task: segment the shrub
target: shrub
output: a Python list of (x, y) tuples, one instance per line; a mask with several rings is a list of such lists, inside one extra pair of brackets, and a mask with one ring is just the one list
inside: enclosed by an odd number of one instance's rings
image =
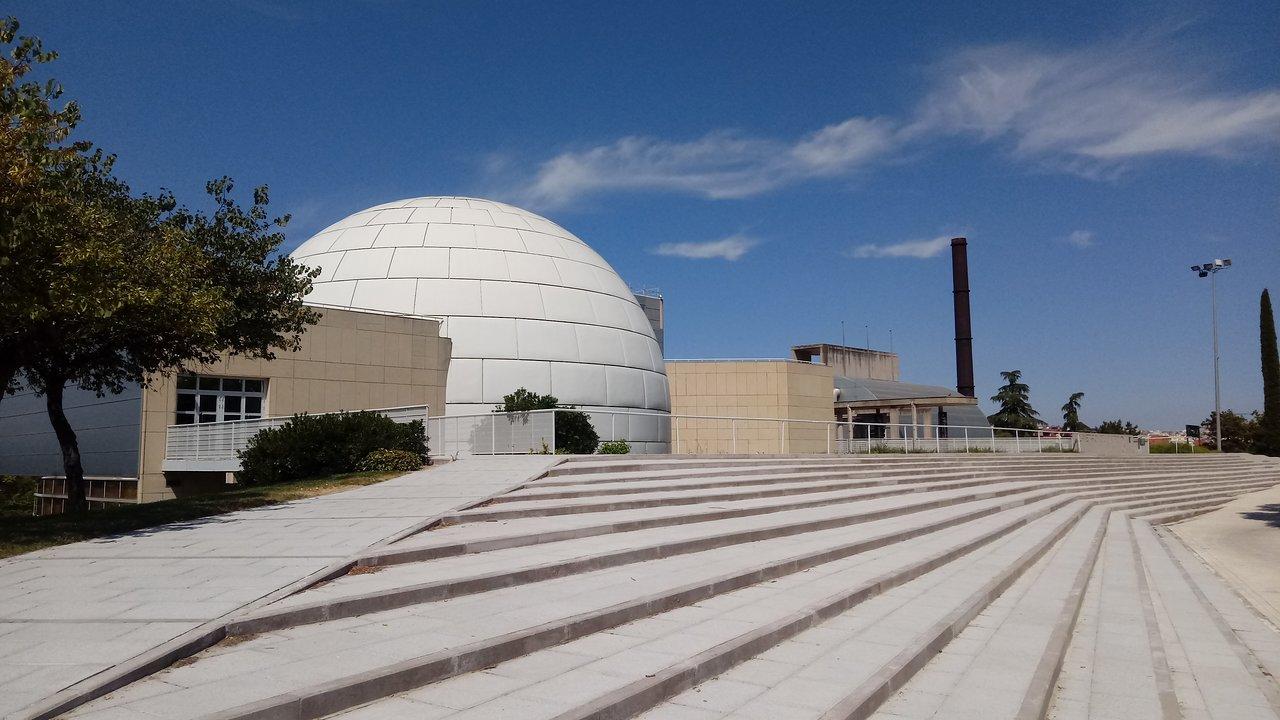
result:
[(521, 413), (534, 411), (555, 409), (555, 436), (554, 441), (556, 454), (595, 454), (599, 442), (599, 437), (586, 413), (572, 409), (572, 406), (560, 407), (558, 398), (552, 395), (540, 395), (522, 387), (503, 397), (503, 404), (495, 406), (494, 413)]
[(428, 459), (425, 430), (422, 422), (397, 423), (382, 415), (370, 412), (355, 412), (318, 415), (297, 415), (280, 427), (264, 429), (251, 438), (245, 450), (239, 452), (243, 470), (237, 475), (240, 482), (251, 484), (280, 482), (355, 471), (359, 465), (372, 451), (380, 449), (400, 450), (413, 455), (423, 464)]
[(375, 449), (369, 453), (361, 460), (356, 469), (363, 472), (401, 472), (418, 470), (423, 467), (423, 459), (416, 454), (402, 449), (383, 449)]
[(589, 417), (585, 412), (574, 410), (558, 410), (555, 414), (555, 442), (557, 451), (563, 450), (570, 454), (594, 454), (599, 444), (599, 436), (590, 421)]
[(605, 442), (599, 447), (598, 454), (630, 454), (630, 445), (624, 440), (614, 441)]

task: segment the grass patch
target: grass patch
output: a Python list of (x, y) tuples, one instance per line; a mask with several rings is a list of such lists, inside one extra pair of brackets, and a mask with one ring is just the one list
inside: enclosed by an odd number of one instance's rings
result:
[(267, 485), (248, 486), (217, 493), (92, 511), (81, 517), (58, 515), (35, 517), (31, 516), (34, 478), (0, 477), (0, 557), (7, 557), (43, 548), (149, 528), (169, 523), (189, 521), (224, 513), (277, 504), (293, 500), (323, 495), (380, 482), (401, 473), (363, 472)]
[(1213, 448), (1199, 445), (1189, 445), (1185, 443), (1181, 443), (1176, 445), (1172, 443), (1165, 443), (1161, 444), (1153, 444), (1149, 445), (1149, 452), (1152, 454), (1208, 454), (1216, 452)]

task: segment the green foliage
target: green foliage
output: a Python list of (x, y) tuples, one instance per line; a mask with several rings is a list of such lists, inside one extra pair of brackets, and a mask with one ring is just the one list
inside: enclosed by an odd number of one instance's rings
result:
[[(1222, 437), (1221, 452), (1249, 452), (1255, 445), (1262, 419), (1261, 415), (1256, 412), (1247, 417), (1228, 409), (1223, 411), (1221, 417)], [(1218, 447), (1216, 435), (1216, 413), (1212, 413), (1202, 422), (1203, 436), (1206, 444), (1214, 448)]]
[(1089, 432), (1089, 427), (1079, 420), (1079, 410), (1081, 406), (1081, 401), (1084, 396), (1084, 392), (1075, 392), (1070, 395), (1068, 401), (1062, 406), (1063, 418), (1063, 429), (1069, 432)]
[(315, 415), (296, 415), (282, 426), (264, 429), (251, 438), (247, 447), (239, 453), (243, 470), (237, 475), (238, 481), (249, 484), (280, 482), (355, 471), (376, 450), (392, 450), (411, 455), (420, 467), (428, 458), (423, 422), (397, 423), (382, 415), (368, 411), (362, 412)]
[(1195, 444), (1181, 443), (1171, 443), (1151, 444), (1148, 451), (1152, 454), (1198, 454), (1213, 453), (1212, 449), (1208, 447)]
[(400, 449), (392, 449), (380, 448), (370, 452), (358, 463), (356, 470), (360, 472), (401, 472), (414, 471), (422, 468), (424, 464), (423, 458), (415, 453)]
[(629, 454), (631, 449), (628, 443), (624, 440), (617, 440), (602, 443), (598, 451), (599, 454)]
[(213, 362), (226, 353), (271, 359), (275, 349), (295, 350), (305, 327), (319, 318), (301, 303), (316, 273), (275, 254), (285, 237), (278, 231), (288, 219), (268, 216), (266, 187), (257, 188), (247, 209), (232, 200), (233, 183), (225, 178), (207, 184), (214, 208), (211, 214), (179, 207), (171, 193), (139, 196), (113, 174), (115, 159), (86, 141), (66, 142), (81, 116), (73, 102), (56, 108), (62, 90), (56, 82), (34, 83), (24, 79), (34, 65), (51, 61), (57, 55), (43, 50), (38, 39), (17, 36), (18, 23), (11, 18), (0, 25), (0, 40), (10, 51), (0, 61), (0, 107), (5, 113), (5, 132), (0, 133), (0, 158), (6, 163), (0, 175), (0, 397), (12, 389), (20, 375), (37, 394), (45, 395), (49, 418), (60, 444), (68, 483), (68, 511), (85, 510), (83, 474), (76, 435), (62, 408), (63, 389), (70, 384), (103, 394), (120, 392), (127, 384), (145, 385), (186, 365)]
[(575, 410), (558, 410), (555, 414), (555, 440), (557, 451), (563, 450), (570, 454), (594, 454), (599, 444), (599, 437), (586, 413)]
[(551, 395), (540, 395), (522, 387), (505, 396), (503, 404), (495, 407), (495, 412), (503, 412), (510, 413), (554, 409), (558, 407), (559, 399)]
[(1277, 338), (1269, 291), (1264, 288), (1260, 301), (1260, 340), (1264, 403), (1263, 412), (1258, 422), (1255, 451), (1264, 455), (1280, 456), (1280, 353), (1277, 349)]
[(1104, 421), (1095, 430), (1095, 432), (1105, 434), (1141, 435), (1142, 431), (1136, 425), (1130, 422), (1118, 419)]
[(503, 404), (495, 406), (494, 412), (519, 413), (540, 410), (555, 410), (555, 452), (573, 454), (594, 454), (599, 444), (599, 437), (586, 413), (572, 409), (572, 406), (560, 406), (558, 398), (552, 395), (540, 395), (521, 387), (504, 397)]
[(1022, 374), (1020, 370), (1003, 371), (1001, 375), (1006, 382), (991, 399), (999, 406), (997, 412), (987, 418), (994, 427), (1033, 430), (1038, 428), (1039, 420), (1037, 413), (1029, 402), (1029, 386), (1020, 382)]

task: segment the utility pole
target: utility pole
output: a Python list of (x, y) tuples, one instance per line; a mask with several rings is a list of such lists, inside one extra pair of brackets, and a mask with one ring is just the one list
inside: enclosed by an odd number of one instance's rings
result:
[(1233, 265), (1229, 259), (1216, 259), (1202, 265), (1196, 265), (1191, 268), (1201, 278), (1208, 276), (1211, 281), (1211, 304), (1214, 378), (1214, 404), (1215, 438), (1217, 450), (1222, 452), (1220, 385), (1220, 365), (1218, 331), (1218, 317), (1216, 301), (1216, 273)]

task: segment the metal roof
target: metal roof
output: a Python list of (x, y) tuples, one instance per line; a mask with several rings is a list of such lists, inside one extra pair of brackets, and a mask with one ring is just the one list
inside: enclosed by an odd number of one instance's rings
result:
[(840, 391), (838, 402), (849, 402), (882, 400), (886, 401), (946, 397), (960, 398), (965, 397), (949, 387), (923, 385), (894, 381), (838, 376), (834, 378), (835, 388)]

